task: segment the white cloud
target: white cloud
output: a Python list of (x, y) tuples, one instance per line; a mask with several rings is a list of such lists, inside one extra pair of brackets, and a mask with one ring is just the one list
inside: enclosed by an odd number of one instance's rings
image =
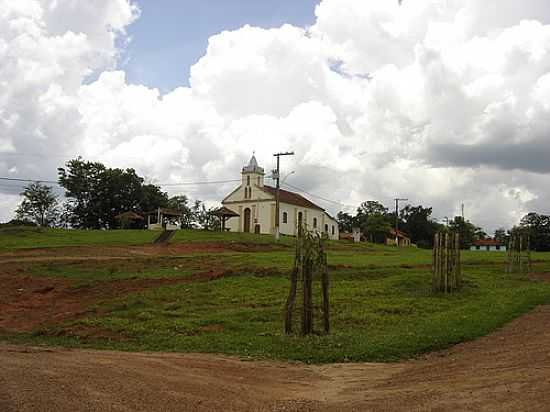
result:
[[(12, 153), (0, 156), (0, 175), (54, 177), (63, 156), (77, 153), (121, 167), (132, 167), (157, 182), (179, 182), (238, 178), (240, 169), (253, 149), (266, 169), (273, 167), (273, 151), (294, 149), (297, 156), (283, 160), (285, 171), (297, 171), (288, 181), (313, 193), (348, 204), (375, 198), (388, 204), (395, 195), (410, 197), (412, 202), (433, 205), (437, 217), (453, 215), (465, 203), (468, 217), (490, 228), (512, 225), (529, 209), (547, 213), (550, 143), (547, 133), (550, 125), (550, 8), (545, 0), (405, 0), (400, 8), (397, 1), (324, 0), (316, 7), (317, 22), (309, 29), (287, 25), (271, 30), (248, 26), (213, 36), (204, 55), (191, 69), (190, 87), (181, 87), (163, 95), (158, 90), (127, 83), (124, 72), (116, 69), (120, 49), (127, 40), (126, 28), (141, 12), (128, 0), (104, 0), (84, 3), (70, 0), (0, 1), (0, 151)], [(212, 201), (221, 199), (232, 184), (181, 188), (187, 194)], [(39, 163), (23, 154), (49, 153)], [(334, 213), (339, 207), (318, 201)]]

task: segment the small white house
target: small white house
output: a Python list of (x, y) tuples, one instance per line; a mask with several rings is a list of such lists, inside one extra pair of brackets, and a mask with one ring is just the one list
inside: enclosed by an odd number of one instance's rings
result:
[[(264, 169), (258, 166), (257, 159), (253, 155), (248, 164), (242, 168), (242, 184), (223, 199), (222, 205), (236, 213), (238, 216), (227, 220), (226, 228), (233, 232), (249, 232), (261, 234), (274, 234), (275, 228), (276, 188), (264, 184)], [(327, 213), (324, 209), (297, 193), (281, 189), (279, 195), (280, 201), (279, 226), (280, 234), (296, 236), (298, 224), (303, 223), (307, 225), (308, 229), (324, 233), (331, 239), (339, 240), (339, 233), (337, 221)]]
[(498, 252), (496, 251), (504, 252), (507, 250), (505, 245), (494, 239), (484, 239), (480, 240), (474, 241), (470, 249), (472, 251), (487, 251)]

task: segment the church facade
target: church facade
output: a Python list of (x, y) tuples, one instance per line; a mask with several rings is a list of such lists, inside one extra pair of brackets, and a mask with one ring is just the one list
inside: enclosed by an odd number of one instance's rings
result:
[[(253, 155), (248, 165), (243, 167), (241, 185), (222, 200), (222, 205), (239, 215), (227, 221), (226, 228), (233, 232), (247, 232), (263, 234), (273, 234), (275, 230), (276, 208), (276, 188), (264, 184), (264, 169), (259, 166), (256, 159)], [(297, 232), (298, 224), (302, 222), (307, 225), (307, 228), (325, 234), (331, 239), (337, 240), (339, 236), (338, 225), (335, 219), (328, 214), (324, 209), (297, 193), (280, 189), (280, 200), (279, 229), (281, 234), (295, 236)]]

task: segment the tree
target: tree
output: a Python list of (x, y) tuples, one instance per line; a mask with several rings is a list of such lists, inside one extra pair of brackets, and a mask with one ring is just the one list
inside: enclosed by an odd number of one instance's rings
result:
[(532, 212), (522, 218), (520, 224), (520, 229), (528, 231), (530, 238), (530, 245), (533, 250), (540, 251), (550, 251), (550, 216), (539, 214)]
[(78, 158), (67, 162), (66, 168), (58, 168), (60, 186), (64, 186), (70, 205), (70, 222), (73, 226), (81, 228), (114, 228), (118, 223), (114, 217), (118, 214), (129, 211), (142, 213), (166, 206), (168, 199), (167, 194), (161, 191), (157, 185), (144, 184), (144, 179), (137, 175), (134, 169), (111, 169), (98, 162), (88, 162)]
[(392, 219), (387, 209), (380, 203), (376, 201), (366, 201), (361, 204), (357, 211), (355, 216), (344, 212), (337, 213), (337, 220), (341, 231), (351, 232), (354, 227), (359, 227), (364, 236), (372, 242), (378, 242), (383, 243), (387, 234), (390, 232)]
[(21, 194), (24, 198), (16, 211), (17, 218), (21, 220), (29, 220), (43, 227), (49, 226), (56, 221), (58, 213), (58, 203), (57, 196), (52, 192), (52, 187), (40, 184), (38, 181), (27, 186)]
[(168, 200), (167, 207), (179, 211), (182, 215), (182, 228), (192, 228), (195, 217), (193, 209), (189, 204), (189, 200), (186, 195), (181, 195), (172, 197)]
[(357, 211), (357, 215), (363, 215), (367, 216), (374, 215), (388, 215), (388, 209), (380, 203), (376, 201), (368, 201), (361, 203)]
[(365, 224), (365, 230), (368, 238), (371, 242), (380, 243), (384, 243), (387, 235), (388, 235), (392, 227), (385, 216), (381, 214), (375, 214), (369, 216)]
[(495, 230), (494, 235), (494, 239), (500, 243), (503, 244), (507, 244), (509, 239), (509, 236), (504, 228), (499, 228)]
[(449, 228), (453, 231), (458, 232), (460, 235), (461, 249), (469, 249), (475, 240), (485, 239), (487, 235), (481, 228), (476, 226), (469, 221), (464, 219), (459, 215), (449, 222)]
[(161, 191), (161, 190), (158, 186), (151, 184), (146, 184), (141, 187), (141, 192), (139, 195), (140, 199), (139, 204), (139, 208), (138, 212), (143, 213), (150, 212), (160, 207), (169, 207), (169, 201), (167, 193)]
[(219, 220), (213, 213), (217, 208), (206, 208), (205, 204), (199, 200), (196, 200), (193, 206), (192, 211), (194, 218), (194, 223), (200, 228), (206, 230), (219, 230), (221, 226)]
[(441, 225), (431, 219), (432, 208), (426, 208), (420, 205), (415, 207), (408, 205), (400, 211), (400, 228), (410, 236), (412, 242), (416, 244), (420, 247), (424, 247), (429, 248), (433, 246), (434, 235), (441, 229)]
[(339, 212), (337, 215), (337, 220), (340, 232), (346, 232), (351, 233), (353, 229), (355, 221), (355, 218), (348, 213), (343, 212)]
[[(354, 226), (360, 227), (362, 232), (366, 238), (373, 242), (384, 242), (386, 237), (394, 226), (396, 219), (395, 211), (391, 212), (383, 205), (376, 201), (368, 201), (362, 203), (358, 209), (355, 216), (342, 212), (338, 213), (337, 218), (339, 225), (341, 231), (351, 231)], [(431, 248), (433, 246), (434, 236), (438, 231), (445, 230), (445, 226), (438, 223), (431, 218), (432, 208), (428, 207), (407, 205), (399, 212), (399, 228), (411, 238), (411, 241), (421, 247)]]
[(357, 210), (357, 213), (354, 219), (354, 224), (360, 227), (363, 234), (372, 242), (382, 243), (385, 241), (386, 235), (391, 231), (391, 217), (388, 213), (388, 209), (380, 203), (376, 201), (366, 201), (368, 202), (363, 202)]

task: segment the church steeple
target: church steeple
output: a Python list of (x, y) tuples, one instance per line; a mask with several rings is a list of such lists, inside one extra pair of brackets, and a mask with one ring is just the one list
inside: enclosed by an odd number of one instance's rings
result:
[(253, 154), (248, 164), (243, 167), (242, 172), (242, 182), (243, 186), (248, 187), (254, 185), (261, 187), (264, 185), (264, 177), (265, 173), (263, 168), (259, 166), (256, 158), (254, 154)]

